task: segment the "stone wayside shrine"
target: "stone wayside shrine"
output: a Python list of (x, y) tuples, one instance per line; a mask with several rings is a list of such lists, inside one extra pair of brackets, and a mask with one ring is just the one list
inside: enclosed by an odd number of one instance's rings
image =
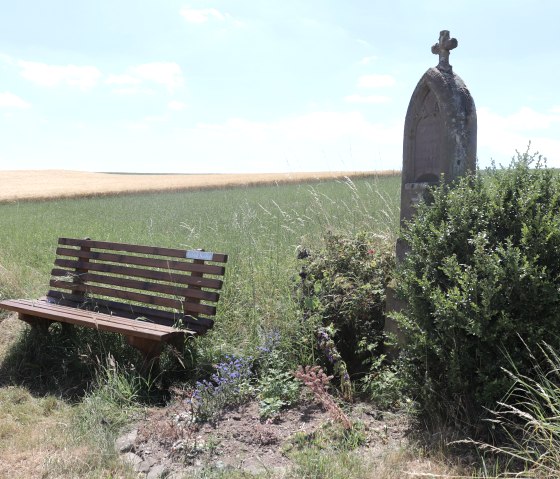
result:
[[(476, 168), (477, 124), (475, 104), (463, 80), (454, 72), (449, 62), (450, 51), (458, 46), (458, 41), (450, 36), (449, 31), (442, 30), (438, 42), (432, 46), (431, 51), (439, 56), (439, 62), (437, 66), (428, 69), (420, 79), (411, 97), (406, 116), (404, 130), (400, 220), (402, 225), (413, 216), (415, 207), (428, 186), (437, 184), (441, 181), (450, 182)], [(401, 310), (403, 304), (394, 297), (394, 292), (390, 287), (387, 293), (387, 311)], [(403, 259), (408, 246), (399, 238), (396, 247), (397, 262)], [(388, 319), (385, 330), (399, 335), (392, 320)]]
[(419, 81), (412, 95), (406, 115), (404, 131), (400, 222), (412, 218), (415, 205), (426, 186), (438, 184), (442, 175), (445, 181), (451, 181), (469, 171), (474, 171), (476, 167), (476, 150), (477, 120), (474, 102), (463, 80), (453, 71), (449, 61), (450, 51), (458, 46), (456, 38), (450, 38), (449, 31), (440, 31), (439, 42), (432, 46), (432, 53), (439, 55), (439, 64), (435, 67), (429, 68)]

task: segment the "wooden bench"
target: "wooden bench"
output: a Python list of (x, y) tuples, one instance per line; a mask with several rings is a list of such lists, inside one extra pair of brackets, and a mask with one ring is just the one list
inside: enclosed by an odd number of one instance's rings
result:
[(42, 334), (48, 334), (48, 328), (54, 321), (67, 325), (78, 325), (122, 334), (130, 344), (144, 355), (144, 367), (151, 367), (158, 359), (165, 342), (181, 348), (186, 335), (204, 334), (212, 326), (224, 274), (228, 255), (197, 250), (185, 250), (80, 239), (60, 238), (50, 282), (50, 289), (45, 297), (35, 300), (18, 299), (1, 301), (0, 308), (17, 312), (20, 319), (25, 321)]

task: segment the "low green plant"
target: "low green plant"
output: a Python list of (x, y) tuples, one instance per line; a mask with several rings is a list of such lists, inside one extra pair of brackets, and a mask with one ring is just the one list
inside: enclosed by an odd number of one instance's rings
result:
[(258, 385), (259, 410), (261, 418), (268, 419), (275, 417), (282, 409), (295, 405), (299, 401), (300, 393), (300, 386), (291, 373), (272, 368), (270, 368), (263, 377), (260, 378)]
[(115, 432), (129, 420), (130, 414), (148, 397), (153, 384), (134, 369), (121, 366), (112, 355), (108, 355), (104, 362), (99, 364), (95, 379), (91, 387), (91, 391), (87, 394), (82, 402), (78, 417), (79, 421), (84, 427), (84, 431), (102, 425)]
[(298, 432), (291, 436), (289, 440), (284, 447), (284, 451), (287, 452), (296, 450), (301, 451), (306, 448), (327, 449), (339, 451), (351, 451), (365, 444), (366, 440), (366, 436), (363, 423), (359, 422), (355, 422), (352, 428), (348, 429), (341, 426), (341, 424), (328, 422), (324, 424), (318, 429), (312, 432)]
[(560, 177), (556, 171), (547, 169), (541, 156), (527, 152), (518, 155), (507, 168), (493, 168), (460, 179), (452, 185), (444, 184), (431, 190), (431, 201), (419, 203), (414, 219), (401, 232), (409, 250), (398, 271), (396, 283), (406, 306), (396, 318), (408, 338), (404, 352), (406, 381), (424, 419), (434, 426), (444, 423), (482, 433), (480, 420), (507, 394), (514, 382), (503, 370), (510, 367), (505, 357), (511, 358), (518, 375), (531, 377), (533, 364), (521, 337), (532, 350), (545, 339), (556, 349), (560, 346), (558, 291), (560, 287)]
[(292, 363), (291, 359), (293, 348), (287, 342), (291, 342), (291, 338), (287, 338), (276, 329), (263, 333), (260, 345), (257, 349), (257, 355), (255, 363), (258, 377), (256, 387), (260, 416), (264, 419), (270, 419), (276, 416), (282, 409), (293, 406), (300, 400), (300, 383), (296, 381), (292, 373)]
[(365, 393), (366, 397), (376, 405), (379, 409), (397, 409), (407, 405), (408, 397), (404, 394), (405, 384), (402, 376), (400, 373), (400, 360), (389, 364), (386, 359), (384, 354), (372, 361), (368, 372), (360, 379), (360, 389)]
[(87, 445), (92, 448), (90, 452), (92, 457), (96, 455), (104, 459), (99, 463), (112, 462), (118, 457), (114, 445), (116, 438), (122, 430), (135, 416), (139, 415), (142, 409), (142, 405), (151, 399), (153, 384), (134, 369), (121, 365), (109, 354), (104, 360), (99, 362), (94, 382), (90, 385), (90, 390), (72, 412), (72, 442), (81, 445)]
[(337, 423), (327, 423), (312, 433), (299, 432), (293, 435), (283, 448), (285, 454), (289, 456), (294, 462), (294, 466), (290, 471), (287, 477), (302, 478), (329, 478), (368, 477), (366, 473), (367, 469), (363, 459), (353, 453), (357, 448), (365, 444), (366, 440), (363, 424), (359, 423), (354, 423), (352, 428), (347, 429)]

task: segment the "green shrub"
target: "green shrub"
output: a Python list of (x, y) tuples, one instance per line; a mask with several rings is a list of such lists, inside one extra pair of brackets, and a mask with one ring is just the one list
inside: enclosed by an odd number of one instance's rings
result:
[(386, 287), (394, 265), (392, 246), (386, 239), (372, 234), (360, 233), (351, 239), (330, 233), (326, 236), (323, 250), (308, 257), (301, 273), (301, 303), (304, 314), (308, 321), (315, 321), (318, 327), (317, 333), (318, 345), (328, 360), (334, 367), (334, 371), (341, 379), (343, 387), (346, 376), (361, 377), (368, 372), (372, 362), (378, 357), (383, 340)]
[(517, 155), (508, 168), (493, 168), (459, 180), (453, 186), (443, 185), (432, 190), (430, 203), (420, 203), (413, 221), (403, 228), (402, 235), (410, 249), (397, 274), (399, 293), (408, 306), (396, 317), (408, 339), (405, 355), (408, 360), (407, 379), (422, 411), (431, 419), (454, 419), (468, 426), (477, 421), (506, 394), (512, 385), (512, 380), (501, 368), (510, 366), (506, 357), (511, 357), (519, 374), (530, 375), (531, 361), (523, 340), (532, 351), (544, 339), (554, 347), (560, 346), (559, 330), (560, 306), (560, 179), (557, 172), (546, 168), (541, 157), (527, 153)]

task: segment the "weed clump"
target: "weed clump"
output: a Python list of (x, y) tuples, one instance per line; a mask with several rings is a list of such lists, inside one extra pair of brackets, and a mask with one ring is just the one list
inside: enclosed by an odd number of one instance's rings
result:
[(351, 429), (352, 425), (351, 421), (334, 400), (328, 391), (329, 383), (333, 376), (327, 376), (321, 367), (317, 366), (311, 366), (301, 367), (293, 375), (300, 381), (311, 391), (316, 401), (321, 404), (330, 415), (334, 421), (341, 424), (344, 429)]
[(381, 366), (384, 335), (386, 288), (394, 270), (394, 256), (391, 243), (384, 237), (363, 233), (350, 237), (329, 233), (325, 238), (323, 249), (307, 257), (301, 272), (300, 303), (306, 321), (315, 323), (317, 347), (324, 357), (330, 369), (338, 379), (343, 396), (348, 400), (352, 397), (351, 381), (371, 379), (371, 373)]

